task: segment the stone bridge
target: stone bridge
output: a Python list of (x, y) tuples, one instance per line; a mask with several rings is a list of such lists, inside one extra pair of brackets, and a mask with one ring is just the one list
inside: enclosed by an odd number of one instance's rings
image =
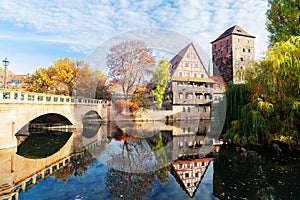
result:
[(74, 127), (79, 128), (83, 126), (83, 120), (86, 114), (92, 111), (98, 115), (102, 122), (107, 122), (110, 118), (110, 102), (105, 100), (87, 99), (83, 99), (66, 96), (45, 94), (41, 93), (29, 93), (24, 91), (4, 90), (0, 90), (0, 149), (13, 147), (17, 146), (17, 140), (15, 134), (27, 125), (32, 120), (44, 115), (51, 114), (59, 115), (67, 119)]

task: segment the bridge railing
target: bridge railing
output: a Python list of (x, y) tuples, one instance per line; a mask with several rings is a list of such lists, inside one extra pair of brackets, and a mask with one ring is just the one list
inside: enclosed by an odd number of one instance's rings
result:
[(95, 104), (101, 104), (106, 105), (110, 104), (110, 102), (106, 100), (93, 99), (81, 98), (77, 98), (68, 96), (60, 95), (47, 94), (43, 93), (36, 93), (23, 91), (11, 90), (0, 90), (0, 103), (22, 103), (43, 104), (90, 104), (88, 105)]

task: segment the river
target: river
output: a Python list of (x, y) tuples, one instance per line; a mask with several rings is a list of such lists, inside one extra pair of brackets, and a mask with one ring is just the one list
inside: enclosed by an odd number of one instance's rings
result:
[[(163, 124), (141, 123), (137, 125), (127, 124), (119, 124), (96, 126), (87, 126), (82, 130), (70, 130), (66, 131), (50, 130), (42, 130), (36, 131), (28, 136), (19, 136), (20, 144), (17, 149), (0, 151), (1, 175), (0, 199), (114, 199), (300, 199), (300, 157), (274, 157), (266, 155), (260, 155), (253, 152), (237, 152), (223, 148), (218, 152), (216, 139), (209, 134), (211, 130), (206, 122), (186, 122), (186, 124), (172, 124), (167, 126)], [(204, 133), (200, 130), (209, 131)]]

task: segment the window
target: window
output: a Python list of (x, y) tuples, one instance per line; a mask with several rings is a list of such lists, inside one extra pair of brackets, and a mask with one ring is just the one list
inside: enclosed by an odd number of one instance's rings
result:
[(203, 111), (205, 114), (206, 110), (206, 107), (203, 107)]
[(185, 112), (185, 107), (183, 107), (183, 112)]
[(187, 77), (190, 77), (190, 73), (187, 73)]
[(249, 48), (248, 50), (249, 54), (251, 51)]
[(193, 99), (193, 94), (191, 93), (187, 93), (186, 95), (186, 99)]
[(204, 74), (201, 74), (201, 78), (204, 78)]
[(243, 61), (243, 58), (241, 56), (240, 61)]
[(190, 112), (190, 107), (188, 107), (188, 112)]
[(197, 78), (197, 73), (194, 73), (194, 77)]
[(179, 72), (179, 76), (181, 76), (182, 78), (183, 74), (182, 72), (181, 72)]
[(245, 52), (245, 48), (243, 48), (243, 52)]
[(185, 173), (185, 178), (188, 178), (189, 177), (189, 173)]
[(183, 93), (179, 93), (179, 99), (183, 99)]
[(237, 41), (239, 44), (240, 41), (238, 37)]

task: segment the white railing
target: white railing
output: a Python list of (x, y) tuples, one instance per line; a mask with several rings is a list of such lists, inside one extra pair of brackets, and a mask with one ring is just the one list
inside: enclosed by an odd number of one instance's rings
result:
[(0, 103), (23, 103), (44, 104), (90, 104), (88, 105), (95, 104), (103, 104), (107, 105), (111, 103), (110, 102), (106, 100), (93, 99), (83, 98), (70, 97), (70, 96), (57, 95), (41, 93), (36, 93), (23, 91), (11, 90), (0, 90)]

